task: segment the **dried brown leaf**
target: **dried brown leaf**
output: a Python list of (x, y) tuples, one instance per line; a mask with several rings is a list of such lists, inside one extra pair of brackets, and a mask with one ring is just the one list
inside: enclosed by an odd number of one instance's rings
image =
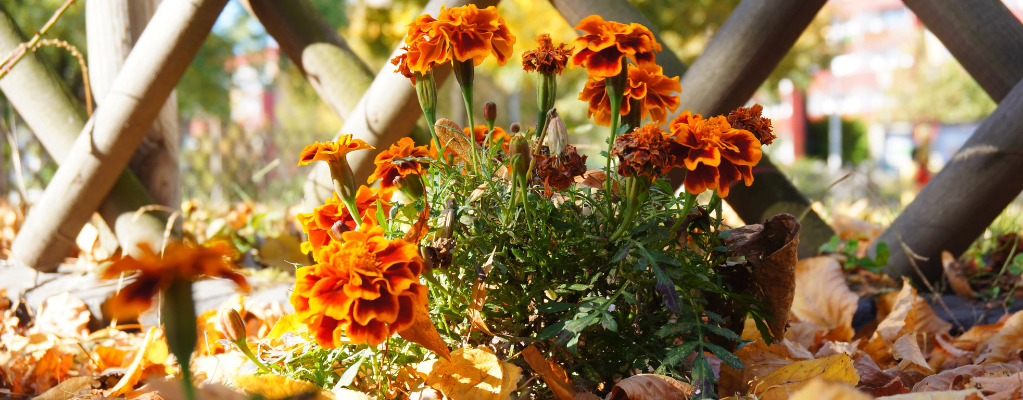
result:
[(942, 251), (942, 266), (950, 286), (955, 293), (959, 296), (972, 299), (977, 298), (976, 294), (972, 289), (963, 272), (962, 266), (950, 252), (946, 251)]
[(966, 390), (947, 391), (941, 392), (917, 393), (912, 392), (904, 394), (880, 397), (876, 398), (879, 400), (962, 400), (987, 400), (978, 389), (968, 389)]
[(124, 375), (115, 386), (104, 393), (105, 397), (115, 397), (133, 392), (135, 386), (139, 381), (143, 373), (146, 352), (153, 344), (156, 339), (156, 332), (157, 328), (151, 326), (140, 345), (132, 362), (128, 367)]
[(99, 382), (94, 377), (85, 376), (66, 379), (59, 384), (48, 390), (41, 395), (35, 398), (35, 400), (70, 400), (74, 398), (83, 397), (90, 394), (92, 389), (99, 386)]
[(990, 375), (972, 378), (969, 386), (979, 389), (989, 400), (1011, 400), (1020, 399), (1023, 391), (1023, 372), (1011, 375)]
[(801, 389), (794, 393), (789, 400), (871, 400), (870, 396), (858, 390), (853, 386), (846, 383), (840, 382), (827, 381), (823, 379), (813, 379)]
[(602, 190), (606, 179), (606, 175), (603, 171), (595, 170), (590, 170), (574, 178), (575, 182), (595, 189)]
[(425, 303), (415, 308), (415, 319), (412, 325), (404, 330), (398, 332), (399, 336), (408, 341), (418, 344), (440, 356), (447, 360), (451, 360), (451, 354), (446, 344), (440, 336), (430, 317)]
[(36, 331), (40, 333), (51, 333), (60, 337), (85, 339), (90, 333), (87, 326), (91, 317), (91, 313), (84, 301), (68, 292), (64, 292), (45, 299), (41, 305), (35, 321)]
[(909, 393), (910, 389), (905, 386), (902, 381), (900, 376), (896, 378), (883, 387), (879, 388), (874, 391), (874, 396), (878, 397), (883, 396), (888, 396)]
[(333, 396), (324, 392), (321, 388), (314, 384), (309, 382), (295, 380), (284, 376), (269, 374), (257, 376), (251, 375), (239, 375), (235, 379), (238, 388), (252, 394), (258, 395), (270, 400), (296, 398), (300, 396), (304, 397), (311, 395), (310, 399), (319, 400), (331, 400)]
[(440, 118), (435, 125), (435, 131), (439, 139), (447, 149), (452, 150), (460, 160), (466, 163), (470, 163), (472, 159), (471, 152), (475, 147), (475, 143), (468, 138), (458, 124), (448, 119)]
[(753, 278), (763, 292), (763, 299), (774, 320), (767, 321), (768, 326), (775, 337), (783, 337), (795, 291), (795, 271), (799, 239), (800, 225), (797, 219), (789, 214), (780, 214), (773, 217), (766, 222), (764, 231), (761, 236), (767, 249), (778, 249), (770, 252), (765, 252), (763, 261), (753, 268)]
[(1001, 331), (1005, 324), (1005, 320), (994, 324), (980, 325), (975, 325), (961, 335), (953, 339), (951, 343), (954, 347), (968, 351), (974, 351), (983, 343)]
[(451, 352), (450, 359), (431, 360), (420, 364), (417, 368), (419, 374), (424, 377), (426, 385), (440, 391), (449, 399), (511, 400), (510, 393), (516, 389), (516, 384), (521, 375), (521, 369), (512, 364), (499, 360), (492, 350), (485, 347), (463, 348)]
[(472, 326), (489, 335), (494, 335), (487, 326), (482, 316), (481, 312), (486, 301), (487, 295), (485, 284), (485, 279), (489, 274), (494, 264), (495, 249), (490, 255), (484, 265), (480, 267), (477, 272), (477, 277), (474, 283), (471, 298), (471, 302), (470, 307), (467, 313)]
[(985, 375), (998, 374), (1004, 375), (1020, 373), (1020, 368), (1014, 365), (1001, 363), (993, 363), (982, 365), (968, 365), (945, 371), (927, 377), (912, 387), (912, 392), (935, 392), (955, 390), (961, 390), (970, 387), (969, 382), (973, 378)]
[(559, 365), (546, 359), (535, 347), (531, 345), (525, 349), (522, 353), (523, 358), (529, 365), (543, 380), (559, 400), (574, 400), (578, 393), (563, 368)]
[(403, 238), (406, 242), (413, 243), (419, 243), (429, 232), (429, 224), (428, 226), (430, 210), (428, 202), (424, 202), (425, 205), (423, 210), (418, 215), (417, 220), (404, 236)]
[(813, 355), (799, 345), (786, 340), (777, 341), (768, 347), (763, 339), (758, 339), (744, 346), (735, 353), (746, 368), (738, 370), (722, 364), (718, 389), (718, 394), (723, 397), (739, 394), (744, 394), (750, 390), (752, 382), (760, 379), (780, 368), (793, 362), (813, 359)]
[(607, 400), (687, 400), (692, 396), (694, 389), (691, 385), (666, 376), (651, 374), (639, 374), (623, 379), (612, 388)]
[(920, 349), (916, 338), (917, 334), (913, 333), (902, 336), (892, 345), (892, 356), (898, 363), (896, 369), (904, 371), (916, 371), (926, 376), (934, 373), (924, 357)]
[(836, 382), (842, 382), (852, 385), (857, 384), (860, 379), (851, 359), (848, 355), (838, 354), (833, 356), (821, 359), (801, 361), (784, 366), (778, 369), (752, 384), (754, 394), (763, 400), (785, 399), (806, 385), (815, 378)]
[(976, 362), (980, 364), (987, 363), (1009, 362), (1011, 359), (1019, 360), (1019, 353), (1023, 347), (1023, 310), (1015, 313), (1005, 321), (1005, 324), (999, 332), (983, 343), (980, 349)]
[(796, 266), (796, 288), (791, 310), (793, 315), (803, 322), (810, 322), (828, 329), (825, 339), (846, 342), (853, 338), (852, 320), (857, 308), (859, 297), (849, 289), (841, 266), (835, 259), (828, 257), (816, 257), (799, 261)]

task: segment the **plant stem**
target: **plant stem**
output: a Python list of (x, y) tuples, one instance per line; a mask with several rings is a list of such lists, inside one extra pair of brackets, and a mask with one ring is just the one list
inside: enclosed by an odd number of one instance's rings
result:
[(33, 50), (40, 40), (75, 0), (67, 0), (53, 15), (26, 45), (19, 46), (0, 63), (1, 68), (0, 71), (0, 79), (6, 76), (10, 71), (28, 52)]
[(164, 299), (161, 309), (161, 319), (165, 327), (165, 334), (170, 352), (175, 355), (182, 371), (182, 382), (187, 400), (196, 400), (196, 394), (191, 380), (190, 365), (191, 355), (197, 344), (197, 330), (191, 281), (177, 278), (164, 293)]
[(469, 133), (468, 137), (472, 163), (476, 173), (480, 172), (477, 147), (475, 141), (474, 128), (475, 130), (472, 100), (473, 98), (472, 84), (460, 86), (467, 113), (469, 128)]
[(268, 373), (272, 373), (272, 371), (257, 357), (253, 354), (251, 350), (246, 341), (243, 339), (234, 343), (258, 368)]
[(345, 205), (356, 224), (356, 229), (358, 229), (364, 224), (355, 202), (354, 183), (353, 173), (346, 162), (332, 162), (328, 162), (335, 192), (341, 201)]

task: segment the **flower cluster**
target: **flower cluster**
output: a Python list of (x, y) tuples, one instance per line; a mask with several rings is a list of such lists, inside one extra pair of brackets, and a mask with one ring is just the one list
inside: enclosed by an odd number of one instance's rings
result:
[(575, 50), (572, 59), (574, 64), (585, 66), (591, 78), (604, 78), (616, 76), (622, 72), (623, 59), (627, 58), (632, 59), (637, 65), (652, 65), (655, 60), (655, 53), (663, 50), (650, 30), (638, 23), (626, 24), (610, 21), (605, 21), (601, 16), (592, 15), (583, 19), (575, 28), (586, 33), (574, 41)]
[(512, 48), (516, 40), (501, 17), (493, 6), (481, 9), (472, 4), (450, 8), (442, 8), (437, 18), (423, 14), (410, 24), (403, 48), (405, 52), (390, 60), (401, 74), (415, 82), (415, 73), (426, 74), (434, 67), (453, 60), (461, 62), (472, 60), (473, 65), (478, 65), (489, 55), (494, 55), (499, 65), (504, 65), (510, 56)]
[(123, 273), (139, 272), (137, 278), (112, 297), (106, 307), (120, 316), (135, 316), (151, 307), (153, 296), (167, 289), (176, 280), (194, 280), (204, 277), (217, 277), (231, 279), (244, 291), (248, 291), (249, 287), (245, 277), (237, 272), (233, 260), (236, 254), (234, 247), (228, 242), (216, 241), (203, 246), (197, 246), (180, 242), (168, 244), (161, 254), (154, 252), (145, 244), (141, 245), (143, 253), (139, 258), (125, 257), (113, 263), (100, 274), (100, 279), (116, 279)]
[(383, 228), (365, 223), (359, 230), (343, 232), (341, 241), (333, 241), (317, 251), (318, 264), (297, 270), (295, 288), (290, 299), (300, 320), (308, 326), (319, 344), (327, 348), (336, 348), (349, 341), (377, 346), (393, 334), (413, 325), (416, 308), (424, 306), (427, 301), (427, 290), (418, 280), (425, 264), (416, 244), (407, 242), (402, 239), (386, 240)]
[[(313, 253), (317, 258), (319, 250), (335, 240), (339, 240), (338, 233), (357, 229), (357, 223), (335, 192), (322, 206), (314, 209), (312, 213), (300, 213), (296, 216), (308, 238), (307, 242), (302, 243), (301, 249), (305, 254)], [(378, 200), (385, 214), (389, 213), (391, 206), (391, 196), (390, 192), (370, 188), (366, 186), (360, 186), (356, 195), (355, 204), (363, 220), (377, 225), (381, 222), (376, 220)]]
[[(663, 70), (660, 66), (654, 64), (643, 66), (628, 66), (628, 84), (625, 89), (624, 98), (619, 109), (619, 114), (625, 116), (633, 112), (630, 103), (638, 102), (639, 121), (649, 116), (654, 123), (662, 126), (667, 120), (668, 112), (673, 112), (678, 108), (680, 103), (679, 96), (671, 94), (681, 91), (679, 77), (669, 78), (663, 74)], [(600, 126), (610, 126), (611, 120), (611, 103), (606, 91), (606, 81), (602, 79), (589, 79), (580, 93), (578, 99), (589, 103), (587, 116)]]

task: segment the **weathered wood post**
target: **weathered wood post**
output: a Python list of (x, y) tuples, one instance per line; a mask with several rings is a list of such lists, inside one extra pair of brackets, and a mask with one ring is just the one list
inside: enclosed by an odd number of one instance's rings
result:
[[(102, 104), (125, 60), (128, 56), (159, 4), (161, 0), (90, 0), (85, 3), (89, 57), (89, 75), (92, 91), (97, 104)], [(173, 91), (129, 163), (130, 170), (137, 176), (157, 203), (177, 209), (180, 205), (181, 197), (178, 157), (180, 132), (176, 97)]]
[[(161, 5), (124, 64), (103, 104), (79, 135), (63, 165), (59, 168), (40, 200), (28, 216), (13, 246), (15, 258), (31, 266), (44, 268), (56, 265), (64, 255), (50, 252), (49, 244), (64, 238), (74, 238), (110, 191), (163, 105), (209, 33), (227, 0), (175, 0)], [(137, 255), (137, 249), (127, 249), (128, 254)]]
[(968, 2), (952, 0), (903, 0), (906, 4), (948, 49), (994, 100), (1000, 102), (997, 110), (988, 117), (956, 155), (938, 174), (934, 176), (878, 240), (887, 244), (891, 252), (888, 265), (890, 273), (919, 278), (900, 242), (899, 236), (909, 249), (928, 260), (914, 260), (929, 281), (940, 279), (942, 270), (940, 254), (944, 250), (960, 255), (1023, 189), (1023, 179), (1018, 175), (1023, 169), (1023, 128), (1019, 116), (1023, 102), (1023, 94), (1019, 84), (1023, 79), (1023, 25), (1000, 0), (979, 0)]

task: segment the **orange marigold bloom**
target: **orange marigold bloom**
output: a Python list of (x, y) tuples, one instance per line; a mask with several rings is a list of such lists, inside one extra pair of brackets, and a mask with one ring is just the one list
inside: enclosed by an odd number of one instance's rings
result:
[(395, 333), (413, 325), (415, 308), (426, 306), (427, 290), (418, 280), (424, 264), (417, 245), (400, 239), (387, 240), (381, 227), (366, 223), (360, 230), (344, 232), (342, 242), (333, 242), (317, 251), (319, 264), (297, 270), (294, 290), (290, 298), (299, 319), (308, 326), (319, 344), (326, 348), (335, 348), (344, 344), (343, 333), (353, 342), (376, 346)]
[(512, 35), (503, 18), (498, 15), (496, 8), (492, 6), (482, 9), (473, 4), (464, 6), (449, 8), (442, 7), (439, 15), (433, 26), (447, 41), (454, 59), (461, 61), (473, 60), (473, 65), (480, 65), (488, 55), (493, 54), (499, 65), (504, 65), (510, 56), (516, 37)]
[[(652, 121), (658, 125), (663, 125), (667, 120), (668, 111), (674, 112), (680, 104), (679, 96), (671, 94), (681, 91), (679, 77), (669, 78), (664, 75), (660, 66), (654, 65), (636, 67), (629, 65), (628, 70), (628, 85), (625, 89), (625, 95), (619, 111), (622, 116), (628, 115), (631, 110), (630, 100), (640, 100), (641, 120), (650, 116)], [(577, 99), (589, 102), (588, 117), (600, 126), (610, 126), (611, 117), (610, 104), (610, 99), (606, 94), (605, 79), (591, 79), (586, 82), (583, 90)]]
[[(299, 213), (296, 217), (308, 237), (308, 241), (301, 244), (301, 250), (305, 253), (316, 252), (327, 245), (332, 241), (331, 230), (339, 220), (344, 226), (344, 230), (356, 230), (356, 224), (350, 213), (335, 193), (321, 206), (314, 209), (312, 213)], [(377, 199), (381, 201), (385, 215), (389, 213), (391, 208), (391, 192), (378, 191), (366, 186), (360, 186), (356, 194), (356, 207), (359, 211), (364, 223), (376, 224)]]
[(759, 104), (755, 104), (750, 107), (740, 107), (728, 114), (727, 119), (732, 128), (746, 130), (750, 132), (764, 145), (770, 145), (776, 137), (773, 133), (771, 120), (762, 116), (763, 107)]
[(416, 146), (411, 138), (406, 137), (401, 139), (394, 145), (377, 155), (374, 161), (376, 168), (368, 180), (368, 184), (380, 179), (381, 181), (380, 191), (387, 194), (398, 189), (394, 184), (394, 179), (399, 176), (404, 177), (410, 175), (422, 175), (429, 167), (430, 161), (423, 158), (435, 158), (436, 154), (430, 151), (427, 146)]
[(543, 73), (554, 74), (560, 75), (567, 65), (571, 52), (564, 43), (560, 43), (555, 47), (549, 33), (544, 33), (535, 38), (538, 45), (537, 49), (527, 51), (523, 53), (523, 69), (528, 72), (539, 71)]
[(345, 157), (348, 153), (356, 150), (369, 149), (375, 149), (364, 141), (360, 139), (354, 139), (351, 134), (340, 135), (337, 141), (320, 143), (319, 141), (305, 147), (300, 154), (300, 160), (297, 166), (302, 166), (310, 163), (314, 161), (343, 162)]
[(548, 196), (552, 195), (554, 191), (563, 191), (569, 188), (578, 176), (585, 174), (587, 170), (585, 163), (587, 156), (578, 154), (575, 146), (567, 145), (564, 154), (557, 156), (534, 155), (537, 159), (535, 174), (541, 179), (545, 187), (545, 194)]
[(575, 48), (572, 60), (575, 65), (581, 65), (585, 66), (591, 78), (600, 79), (615, 76), (622, 72), (622, 61), (626, 56), (640, 65), (654, 64), (655, 52), (661, 51), (662, 47), (656, 40), (651, 31), (642, 25), (634, 23), (628, 25), (611, 21), (606, 21), (598, 15), (592, 15), (582, 20), (574, 29), (582, 30), (585, 34), (573, 41)]
[(749, 131), (733, 128), (724, 116), (717, 116), (706, 120), (699, 114), (692, 115), (686, 110), (670, 123), (672, 152), (676, 160), (676, 166), (683, 166), (689, 170), (684, 182), (687, 191), (698, 194), (708, 189), (717, 189), (720, 198), (727, 197), (731, 182), (742, 179), (747, 186), (753, 183), (752, 167), (758, 163), (762, 156), (760, 141)]
[(204, 277), (218, 277), (233, 280), (242, 290), (247, 292), (249, 288), (246, 278), (234, 270), (236, 266), (232, 260), (236, 253), (234, 247), (227, 241), (216, 241), (203, 246), (196, 246), (179, 242), (168, 244), (161, 255), (153, 251), (145, 244), (140, 244), (143, 254), (139, 259), (128, 256), (122, 258), (104, 270), (100, 275), (101, 279), (118, 279), (122, 273), (139, 272), (135, 281), (127, 285), (111, 298), (108, 308), (120, 316), (135, 316), (151, 307), (153, 296), (167, 289), (176, 279), (194, 280)]
[[(503, 128), (494, 126), (494, 131), (491, 138), (491, 142), (495, 144), (500, 143), (505, 147), (511, 139), (511, 136), (507, 134)], [(484, 124), (475, 126), (471, 135), (478, 146), (483, 146), (488, 132), (488, 127)], [(470, 135), (468, 126), (467, 128), (463, 128), (463, 132), (468, 136)]]
[(656, 178), (671, 169), (675, 161), (675, 157), (670, 152), (670, 144), (661, 128), (654, 124), (650, 123), (630, 133), (619, 135), (616, 139), (612, 148), (612, 155), (617, 157), (619, 161), (618, 174), (627, 177), (642, 175), (652, 178)]
[(408, 25), (408, 32), (404, 40), (405, 44), (402, 48), (407, 51), (392, 59), (391, 63), (397, 67), (395, 71), (410, 79), (415, 84), (415, 71), (424, 74), (437, 65), (450, 61), (450, 44), (441, 32), (437, 30), (434, 17), (424, 14)]

